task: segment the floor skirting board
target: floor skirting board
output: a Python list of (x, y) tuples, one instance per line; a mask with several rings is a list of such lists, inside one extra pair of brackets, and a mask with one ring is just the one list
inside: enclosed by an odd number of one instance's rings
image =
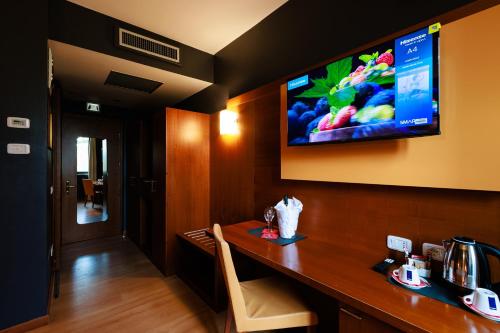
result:
[(16, 325), (0, 330), (0, 333), (22, 333), (47, 325), (49, 321), (49, 316), (45, 315)]

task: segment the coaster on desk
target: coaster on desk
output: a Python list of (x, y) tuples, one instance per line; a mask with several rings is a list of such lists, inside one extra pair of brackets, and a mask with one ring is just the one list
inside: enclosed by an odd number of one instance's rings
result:
[(387, 278), (388, 282), (392, 284), (405, 289), (410, 290), (421, 295), (426, 296), (457, 307), (461, 307), (455, 294), (448, 289), (444, 283), (444, 282), (439, 279), (433, 279), (429, 287), (420, 289), (409, 288), (396, 282), (392, 277), (390, 274)]
[[(306, 238), (306, 236), (298, 233), (294, 237), (290, 239), (286, 239), (279, 237), (276, 239), (265, 239), (273, 243), (283, 246), (294, 243), (298, 241)], [(267, 227), (259, 227), (252, 229), (248, 230), (248, 233), (260, 238), (262, 233), (262, 230)]]
[(263, 228), (261, 232), (261, 234), (260, 238), (267, 239), (272, 239), (274, 240), (279, 238), (279, 235), (278, 230), (274, 229)]

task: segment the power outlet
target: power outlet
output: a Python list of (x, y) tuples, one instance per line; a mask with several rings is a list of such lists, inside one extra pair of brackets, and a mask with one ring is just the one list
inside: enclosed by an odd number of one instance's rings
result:
[(427, 256), (430, 251), (432, 259), (438, 261), (442, 261), (444, 260), (445, 248), (442, 246), (434, 244), (428, 243), (423, 243), (422, 246), (422, 252), (424, 256)]
[(412, 251), (412, 243), (410, 239), (403, 238), (398, 236), (388, 235), (387, 238), (387, 247), (390, 249), (402, 252), (404, 252), (406, 248), (408, 252), (411, 253)]

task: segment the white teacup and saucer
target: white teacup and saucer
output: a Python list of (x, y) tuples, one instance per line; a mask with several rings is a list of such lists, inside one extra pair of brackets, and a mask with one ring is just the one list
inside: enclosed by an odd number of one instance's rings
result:
[(426, 280), (418, 275), (418, 269), (414, 266), (405, 264), (400, 267), (392, 272), (392, 278), (398, 283), (408, 288), (413, 289), (419, 289), (430, 286), (430, 283)]
[(481, 288), (476, 288), (472, 294), (464, 296), (462, 299), (464, 305), (466, 306), (474, 312), (486, 318), (496, 321), (500, 321), (500, 303), (498, 295), (492, 291), (487, 289)]

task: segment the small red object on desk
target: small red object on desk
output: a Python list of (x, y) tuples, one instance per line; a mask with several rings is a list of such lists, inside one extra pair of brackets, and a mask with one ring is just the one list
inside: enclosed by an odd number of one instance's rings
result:
[(261, 235), (261, 238), (266, 239), (276, 239), (279, 237), (278, 232), (279, 231), (275, 229), (271, 229), (263, 228)]

